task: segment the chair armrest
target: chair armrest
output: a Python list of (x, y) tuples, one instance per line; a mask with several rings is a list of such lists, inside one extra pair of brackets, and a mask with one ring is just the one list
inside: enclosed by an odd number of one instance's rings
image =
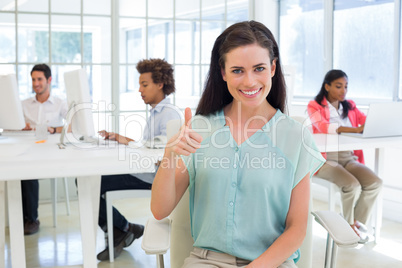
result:
[(148, 254), (162, 255), (167, 252), (170, 247), (171, 220), (169, 218), (165, 218), (159, 221), (153, 218), (149, 218), (146, 224), (143, 237), (141, 246), (144, 251)]
[(357, 246), (358, 242), (360, 239), (343, 217), (336, 213), (332, 211), (314, 211), (316, 212), (311, 212), (317, 222), (325, 228), (331, 237), (339, 247), (353, 247)]

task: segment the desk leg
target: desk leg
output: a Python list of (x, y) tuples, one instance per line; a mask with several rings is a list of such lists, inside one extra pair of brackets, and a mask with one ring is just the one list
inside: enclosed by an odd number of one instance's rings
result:
[(11, 259), (12, 267), (24, 268), (26, 267), (25, 248), (25, 244), (23, 230), (22, 200), (21, 191), (21, 182), (19, 179), (14, 181), (8, 181), (7, 186), (9, 213), (9, 229), (10, 237)]
[(89, 176), (87, 177), (78, 177), (77, 181), (79, 204), (80, 221), (81, 227), (82, 244), (84, 264), (84, 268), (90, 268), (97, 267), (96, 252), (96, 236), (98, 217), (99, 204), (100, 192), (100, 176)]
[(6, 221), (5, 204), (5, 181), (0, 181), (0, 268), (4, 268), (5, 266), (5, 230), (6, 226), (5, 221)]
[[(374, 237), (375, 235), (375, 243), (380, 237), (380, 231), (382, 226), (382, 222), (383, 200), (382, 189), (376, 201), (375, 208), (372, 218), (374, 218), (375, 224)], [(384, 148), (376, 148), (375, 151), (375, 165), (374, 170), (377, 175), (381, 178), (383, 179), (384, 169), (384, 158), (385, 154), (384, 152)]]

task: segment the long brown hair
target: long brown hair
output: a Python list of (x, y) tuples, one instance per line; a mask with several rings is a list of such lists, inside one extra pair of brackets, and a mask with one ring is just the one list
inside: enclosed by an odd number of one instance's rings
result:
[(283, 76), (279, 54), (279, 49), (274, 37), (270, 30), (261, 23), (254, 21), (244, 21), (232, 25), (225, 30), (216, 40), (212, 50), (209, 72), (206, 79), (204, 90), (196, 110), (196, 114), (206, 115), (214, 113), (232, 102), (233, 98), (229, 92), (227, 85), (222, 76), (221, 71), (225, 66), (225, 57), (228, 52), (238, 47), (249, 45), (255, 43), (269, 51), (271, 62), (276, 59), (276, 69), (274, 77), (272, 79), (272, 86), (266, 100), (275, 108), (285, 112), (286, 92), (285, 80)]

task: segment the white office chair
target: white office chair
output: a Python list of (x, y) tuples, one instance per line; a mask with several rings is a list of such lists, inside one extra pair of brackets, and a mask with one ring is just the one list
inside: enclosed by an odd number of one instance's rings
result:
[[(50, 179), (51, 187), (52, 202), (53, 218), (53, 226), (56, 227), (57, 225), (57, 200), (58, 202), (57, 193), (57, 182), (58, 178), (53, 178), (55, 179)], [(64, 192), (66, 208), (67, 215), (70, 215), (69, 193), (68, 188), (68, 179), (67, 177), (63, 177), (64, 188)]]
[[(107, 222), (107, 230), (108, 230), (105, 234), (105, 240), (107, 241), (109, 249), (114, 248), (113, 242), (114, 244), (113, 219), (113, 202), (116, 200), (134, 198), (145, 198), (143, 197), (150, 198), (151, 196), (151, 190), (132, 189), (124, 190), (109, 191), (105, 193), (106, 204)], [(109, 261), (114, 263), (114, 250), (109, 250)]]
[[(121, 199), (134, 198), (141, 198), (145, 197), (150, 198), (151, 196), (151, 190), (128, 189), (130, 190), (125, 190), (109, 191), (105, 193), (106, 204), (107, 220), (107, 227), (108, 231), (105, 235), (105, 240), (107, 241), (109, 249), (114, 248), (113, 241), (114, 236), (113, 231), (113, 201)], [(166, 126), (167, 130), (167, 139), (169, 140), (172, 135), (175, 134), (180, 127), (182, 123), (182, 119), (172, 120), (168, 121)], [(114, 263), (114, 251), (110, 249), (109, 254), (109, 261)]]
[[(170, 247), (170, 268), (178, 268), (182, 266), (186, 257), (188, 257), (193, 249), (193, 240), (191, 236), (189, 209), (189, 192), (187, 190), (171, 215), (171, 219), (167, 218), (160, 221), (153, 218), (149, 219), (146, 225), (142, 243), (143, 250), (148, 254), (156, 255), (158, 268), (164, 268), (163, 254), (165, 254)], [(318, 211), (312, 213), (316, 221), (322, 225), (328, 232), (328, 237), (327, 244), (332, 245), (332, 250), (327, 250), (325, 261), (325, 267), (330, 267), (335, 268), (336, 262), (337, 247), (354, 247), (358, 244), (359, 238), (353, 231), (345, 220), (339, 215), (331, 211)], [(310, 215), (306, 237), (301, 248), (301, 258), (297, 264), (298, 268), (311, 268), (312, 258), (312, 224)]]

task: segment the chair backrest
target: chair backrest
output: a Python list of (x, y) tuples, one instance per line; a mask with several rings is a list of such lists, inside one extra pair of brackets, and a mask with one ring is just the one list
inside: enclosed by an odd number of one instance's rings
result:
[(194, 241), (191, 235), (190, 215), (189, 210), (189, 190), (186, 191), (174, 210), (171, 215), (172, 224), (171, 227), (171, 239), (170, 256), (170, 260), (171, 268), (178, 268), (183, 267), (184, 259), (188, 257), (193, 249), (193, 245)]

